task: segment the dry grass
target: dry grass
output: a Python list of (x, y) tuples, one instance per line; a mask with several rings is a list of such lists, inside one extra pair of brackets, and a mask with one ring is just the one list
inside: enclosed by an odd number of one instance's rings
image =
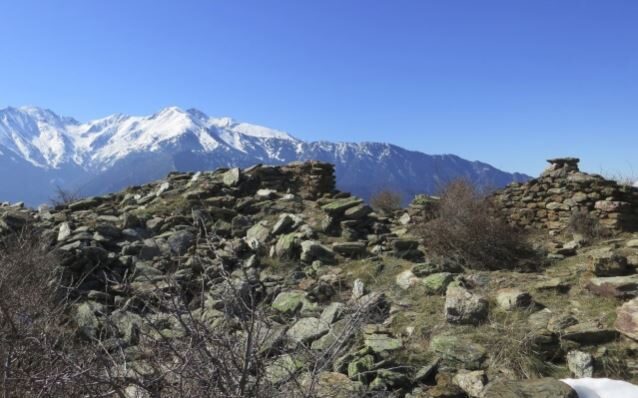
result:
[(572, 213), (568, 221), (567, 230), (574, 234), (579, 234), (588, 240), (596, 240), (606, 236), (606, 230), (601, 226), (598, 218), (592, 215), (586, 210), (580, 210)]

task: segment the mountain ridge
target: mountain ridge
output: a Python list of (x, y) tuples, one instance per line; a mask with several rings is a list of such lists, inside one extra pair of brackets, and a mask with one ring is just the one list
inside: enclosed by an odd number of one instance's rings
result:
[(30, 204), (47, 202), (56, 186), (78, 191), (80, 195), (94, 195), (161, 178), (169, 171), (194, 171), (227, 167), (246, 167), (253, 164), (280, 164), (301, 160), (318, 160), (336, 164), (338, 186), (365, 198), (382, 188), (396, 189), (407, 198), (418, 193), (431, 192), (453, 178), (464, 177), (478, 184), (499, 187), (513, 181), (524, 181), (530, 177), (519, 173), (506, 173), (482, 162), (465, 160), (455, 155), (429, 155), (387, 143), (359, 142), (304, 141), (284, 131), (238, 121), (228, 117), (211, 117), (197, 109), (184, 110), (175, 106), (164, 108), (152, 115), (132, 116), (119, 113), (82, 123), (71, 117), (59, 115), (48, 109), (28, 106), (17, 108), (10, 107), (0, 110), (0, 176), (22, 180), (20, 184), (10, 184), (0, 189), (0, 200), (23, 200)]

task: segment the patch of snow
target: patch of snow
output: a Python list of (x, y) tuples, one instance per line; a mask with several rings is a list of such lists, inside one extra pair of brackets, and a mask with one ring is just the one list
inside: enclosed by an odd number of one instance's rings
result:
[(561, 381), (571, 386), (577, 393), (579, 398), (638, 398), (638, 386), (632, 384), (624, 381), (602, 378), (581, 378), (579, 379), (562, 379)]

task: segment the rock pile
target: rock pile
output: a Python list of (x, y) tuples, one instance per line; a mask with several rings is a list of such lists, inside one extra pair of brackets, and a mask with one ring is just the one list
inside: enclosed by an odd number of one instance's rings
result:
[[(149, 397), (158, 382), (179, 383), (177, 375), (157, 377), (158, 371), (179, 358), (169, 356), (156, 362), (148, 350), (205, 339), (205, 350), (218, 349), (204, 362), (219, 366), (215, 359), (249, 353), (257, 365), (248, 368), (251, 389), (261, 382), (271, 386), (266, 395), (296, 396), (289, 388), (312, 388), (312, 397), (346, 397), (365, 396), (422, 398), (461, 397), (574, 397), (574, 390), (554, 379), (540, 378), (548, 368), (561, 374), (590, 376), (625, 368), (629, 377), (638, 377), (638, 363), (630, 362), (636, 347), (617, 343), (621, 336), (636, 340), (638, 237), (610, 242), (607, 248), (588, 251), (579, 246), (572, 247), (569, 267), (524, 274), (510, 270), (475, 271), (453, 258), (431, 257), (421, 241), (410, 234), (406, 224), (425, 221), (436, 205), (436, 199), (422, 196), (405, 213), (381, 217), (359, 198), (335, 190), (333, 167), (316, 161), (275, 167), (259, 166), (193, 173), (171, 173), (167, 179), (101, 197), (92, 197), (35, 212), (20, 205), (0, 205), (0, 233), (7, 235), (30, 225), (38, 230), (57, 255), (59, 280), (70, 289), (72, 304), (66, 314), (80, 339), (94, 342), (127, 360), (112, 371), (131, 381), (129, 397)], [(635, 211), (631, 190), (579, 172), (575, 159), (554, 160), (551, 168), (541, 178), (526, 185), (511, 186), (497, 196), (513, 220), (525, 210), (535, 210), (526, 225), (561, 228), (572, 210), (586, 208), (609, 226)], [(629, 203), (612, 212), (600, 210), (615, 202)], [(616, 364), (616, 350), (625, 350)], [(189, 345), (193, 359), (198, 351)]]
[(601, 226), (611, 231), (638, 230), (638, 189), (609, 180), (597, 175), (580, 172), (578, 168), (579, 159), (571, 158), (548, 159), (550, 166), (540, 177), (524, 183), (514, 183), (495, 194), (495, 200), (502, 208), (504, 213), (510, 220), (523, 227), (532, 227), (554, 231), (562, 231), (568, 226), (570, 218), (576, 213), (581, 212), (599, 221)]

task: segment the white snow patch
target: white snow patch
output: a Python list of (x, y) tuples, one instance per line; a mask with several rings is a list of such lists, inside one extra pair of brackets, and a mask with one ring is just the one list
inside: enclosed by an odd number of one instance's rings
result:
[(579, 379), (562, 379), (561, 381), (571, 386), (577, 393), (579, 398), (638, 398), (638, 386), (632, 384), (624, 381), (602, 378), (581, 378)]

